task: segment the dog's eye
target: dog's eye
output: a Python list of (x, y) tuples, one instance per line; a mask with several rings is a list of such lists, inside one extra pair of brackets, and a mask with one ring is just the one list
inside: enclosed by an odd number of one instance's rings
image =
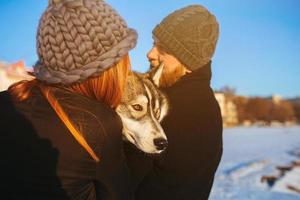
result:
[(137, 111), (142, 111), (143, 109), (143, 107), (142, 106), (138, 104), (134, 104), (133, 106), (132, 104), (133, 109)]

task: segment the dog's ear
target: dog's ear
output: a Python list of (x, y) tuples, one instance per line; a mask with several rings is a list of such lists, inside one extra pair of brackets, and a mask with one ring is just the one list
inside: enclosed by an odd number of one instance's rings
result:
[(154, 67), (148, 72), (150, 77), (150, 78), (157, 87), (159, 87), (160, 84), (159, 84), (163, 69), (164, 68), (164, 64), (160, 64), (158, 67)]

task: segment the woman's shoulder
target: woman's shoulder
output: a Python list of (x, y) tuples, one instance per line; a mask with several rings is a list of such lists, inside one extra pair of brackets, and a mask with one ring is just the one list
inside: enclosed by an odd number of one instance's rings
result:
[(14, 110), (14, 108), (12, 100), (8, 92), (9, 91), (4, 91), (0, 92), (0, 116), (2, 120), (2, 116), (3, 117), (7, 118), (9, 114), (10, 115), (11, 115), (13, 110)]
[(120, 118), (117, 114), (114, 109), (113, 109), (105, 103), (101, 101), (97, 101), (81, 95), (67, 91), (63, 89), (54, 89), (53, 93), (58, 102), (71, 121), (77, 128), (83, 132), (85, 138), (88, 140), (99, 144), (99, 142), (107, 140), (107, 136), (120, 138), (122, 131), (122, 123)]
[(0, 94), (0, 103), (1, 109), (3, 106), (4, 108), (6, 104), (10, 102), (12, 102), (12, 101), (11, 97), (8, 91), (6, 89), (5, 91), (1, 91)]
[(114, 109), (113, 109), (108, 105), (102, 101), (97, 101), (79, 94), (71, 92), (70, 91), (58, 88), (55, 88), (53, 91), (54, 98), (55, 97), (60, 105), (61, 105), (65, 112), (71, 112), (68, 114), (73, 115), (79, 115), (90, 118), (95, 118), (95, 120), (99, 120), (108, 122), (110, 121), (118, 123), (119, 122), (119, 118), (117, 114)]

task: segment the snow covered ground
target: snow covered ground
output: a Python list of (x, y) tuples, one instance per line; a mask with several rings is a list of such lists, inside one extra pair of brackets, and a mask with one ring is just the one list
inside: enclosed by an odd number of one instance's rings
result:
[(222, 160), (215, 177), (215, 181), (210, 196), (210, 200), (296, 200), (300, 200), (300, 194), (287, 189), (287, 185), (291, 185), (300, 188), (300, 167), (295, 168), (276, 181), (272, 188), (265, 183), (261, 183), (261, 176), (278, 176), (279, 172), (275, 167), (288, 165), (293, 161), (300, 160), (298, 153), (300, 152), (300, 126), (293, 127), (271, 128), (269, 127), (255, 127), (247, 128), (241, 127), (224, 129), (224, 150)]

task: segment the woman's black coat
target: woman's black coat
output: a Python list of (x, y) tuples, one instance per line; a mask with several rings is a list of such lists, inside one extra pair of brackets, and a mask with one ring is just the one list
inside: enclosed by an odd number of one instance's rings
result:
[(83, 135), (86, 140), (100, 159), (99, 163), (95, 162), (87, 152), (74, 138), (39, 90), (35, 88), (31, 97), (24, 102), (14, 102), (8, 92), (0, 92), (0, 150), (1, 154), (0, 165), (0, 199), (41, 199), (45, 200), (50, 199), (56, 200), (65, 199), (117, 199), (131, 199), (131, 193), (129, 189), (129, 177), (122, 146), (122, 125), (119, 117), (110, 107), (101, 102), (97, 102), (83, 96), (71, 93), (62, 89), (55, 89), (54, 93), (60, 104), (75, 126)]

